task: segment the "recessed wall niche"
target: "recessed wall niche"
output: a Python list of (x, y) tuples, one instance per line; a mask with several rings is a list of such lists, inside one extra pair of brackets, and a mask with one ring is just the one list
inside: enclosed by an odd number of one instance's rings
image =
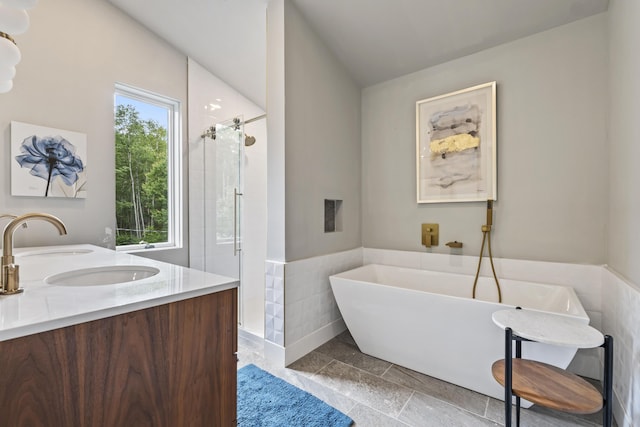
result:
[(340, 231), (342, 231), (342, 200), (330, 199), (324, 199), (324, 229), (325, 233)]

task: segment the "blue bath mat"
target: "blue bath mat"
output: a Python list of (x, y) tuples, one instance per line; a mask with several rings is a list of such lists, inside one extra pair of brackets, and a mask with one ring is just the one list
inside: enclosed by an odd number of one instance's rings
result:
[(314, 396), (251, 364), (238, 370), (238, 387), (237, 418), (239, 427), (350, 427), (353, 421), (343, 413), (328, 405)]

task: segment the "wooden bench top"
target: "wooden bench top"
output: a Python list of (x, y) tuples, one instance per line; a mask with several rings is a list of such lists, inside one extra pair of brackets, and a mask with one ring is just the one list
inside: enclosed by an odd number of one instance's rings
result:
[[(514, 394), (522, 398), (545, 407), (576, 414), (589, 414), (599, 411), (603, 405), (603, 398), (601, 394), (593, 385), (576, 375), (551, 365), (526, 359), (512, 358), (512, 389)], [(501, 359), (492, 364), (492, 373), (495, 379), (504, 387), (505, 381), (505, 360)]]

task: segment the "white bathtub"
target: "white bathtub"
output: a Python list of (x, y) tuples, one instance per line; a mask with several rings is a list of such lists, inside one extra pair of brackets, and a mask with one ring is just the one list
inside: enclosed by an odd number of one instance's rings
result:
[[(472, 299), (473, 276), (371, 264), (331, 276), (330, 281), (339, 308), (348, 328), (361, 351), (367, 354), (499, 399), (504, 399), (504, 389), (492, 378), (491, 367), (493, 361), (504, 358), (504, 331), (494, 324), (491, 317), (493, 312), (515, 306), (571, 317), (586, 324), (590, 321), (573, 289), (569, 287), (500, 279), (503, 303), (499, 304), (493, 278), (481, 277), (478, 283), (477, 299)], [(577, 349), (523, 342), (523, 357), (539, 360), (566, 369)]]

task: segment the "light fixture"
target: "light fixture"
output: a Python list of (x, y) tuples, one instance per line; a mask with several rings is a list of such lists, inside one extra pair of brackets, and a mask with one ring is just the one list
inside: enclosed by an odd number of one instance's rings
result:
[(12, 35), (21, 34), (27, 31), (29, 24), (29, 17), (26, 10), (34, 6), (38, 0), (0, 0), (0, 93), (5, 93), (11, 90), (13, 86), (13, 79), (16, 73), (15, 66), (21, 61), (21, 54)]

